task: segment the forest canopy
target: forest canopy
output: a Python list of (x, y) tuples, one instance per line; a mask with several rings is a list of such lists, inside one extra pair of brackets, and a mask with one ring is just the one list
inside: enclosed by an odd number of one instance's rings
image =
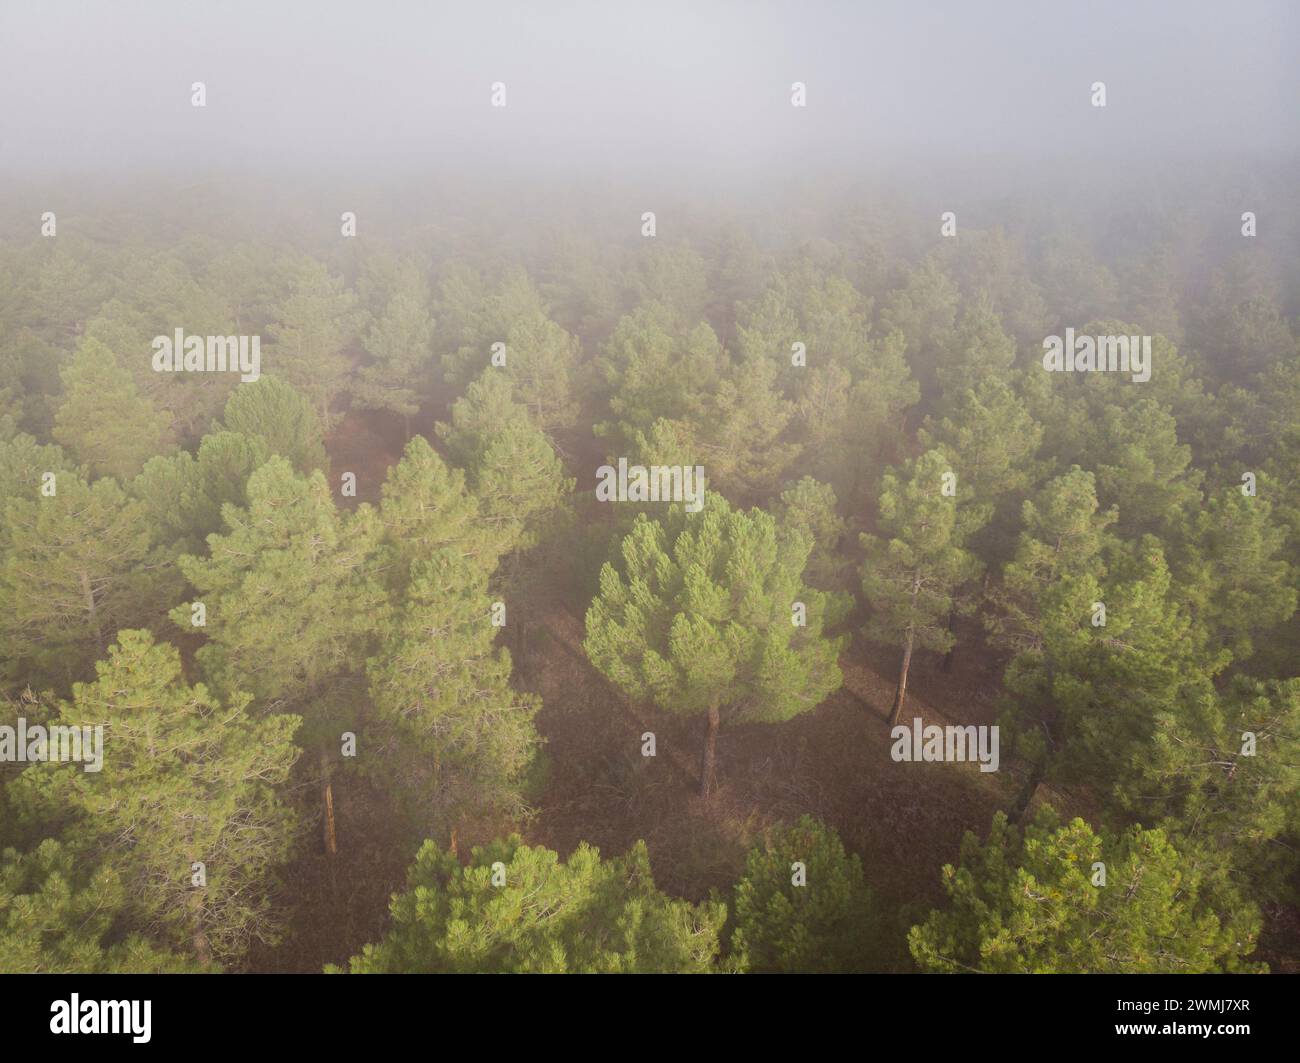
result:
[[(856, 190), (827, 179), (805, 213), (659, 204), (656, 227), (610, 192), (541, 217), (438, 206), (440, 227), (378, 225), (355, 238), (307, 193), (268, 236), (249, 190), (193, 203), (178, 239), (181, 192), (151, 215), (136, 201), (59, 218), (53, 238), (5, 216), (0, 258), (0, 634), (4, 703), (0, 732), (0, 969), (115, 971), (1292, 971), (1300, 961), (1300, 673), (1300, 370), (1297, 211), (1276, 201), (1256, 236), (1205, 173), (1141, 223), (1119, 215), (1104, 188), (1033, 222), (988, 208), (921, 226), (921, 189)], [(258, 337), (258, 373), (207, 371), (212, 339)], [(156, 371), (153, 338), (198, 337), (192, 361)], [(413, 218), (431, 210), (416, 190), (392, 189)]]

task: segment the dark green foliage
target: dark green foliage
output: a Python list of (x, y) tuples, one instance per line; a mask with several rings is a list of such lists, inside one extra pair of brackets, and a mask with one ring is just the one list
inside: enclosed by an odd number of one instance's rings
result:
[(275, 377), (263, 377), (256, 381), (243, 383), (236, 389), (227, 403), (223, 415), (223, 424), (228, 431), (242, 434), (259, 441), (272, 453), (286, 458), (297, 472), (306, 473), (328, 467), (322, 439), (322, 425), (310, 403), (286, 382)]
[(552, 850), (525, 846), (517, 836), (475, 850), (467, 868), (431, 841), (424, 844), (408, 874), (407, 892), (395, 895), (390, 908), (394, 926), (386, 938), (350, 961), (352, 973), (705, 973), (713, 967), (726, 908), (716, 903), (694, 905), (667, 897), (655, 887), (645, 846), (639, 842), (626, 856), (601, 860), (598, 851), (583, 843), (564, 863)]
[(751, 972), (814, 973), (871, 970), (881, 929), (879, 912), (865, 880), (858, 856), (847, 853), (835, 832), (807, 815), (791, 826), (774, 829), (747, 855), (745, 871), (734, 890), (731, 950), (740, 969)]

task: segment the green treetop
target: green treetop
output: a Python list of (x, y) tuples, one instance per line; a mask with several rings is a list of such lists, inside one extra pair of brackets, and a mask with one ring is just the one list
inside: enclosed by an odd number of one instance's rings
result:
[(734, 889), (733, 915), (735, 929), (730, 946), (740, 968), (747, 972), (830, 973), (867, 970), (872, 962), (879, 917), (858, 856), (847, 853), (835, 831), (806, 815), (795, 824), (773, 830), (747, 856), (744, 874)]
[(75, 684), (72, 702), (59, 705), (58, 723), (74, 727), (103, 725), (103, 770), (85, 771), (82, 764), (33, 765), (17, 781), (34, 799), (52, 802), (54, 812), (76, 816), (69, 837), (79, 856), (104, 865), (121, 875), (133, 924), (155, 938), (192, 951), (201, 963), (239, 957), (255, 939), (266, 939), (271, 930), (266, 896), (273, 867), (287, 858), (294, 824), (275, 794), (299, 754), (291, 738), (300, 721), (291, 715), (252, 720), (245, 694), (219, 701), (203, 685), (189, 686), (182, 678), (180, 652), (168, 644), (156, 644), (148, 631), (124, 630), (99, 665), (95, 682)]
[(963, 843), (960, 866), (943, 868), (943, 879), (951, 907), (935, 911), (908, 935), (912, 955), (922, 970), (933, 972), (1038, 973), (1195, 973), (1249, 971), (1258, 919), (1252, 914), (1225, 922), (1205, 900), (1202, 878), (1162, 831), (1133, 827), (1117, 837), (1096, 833), (1081, 818), (1061, 827), (1049, 807), (1022, 833), (998, 813), (986, 843), (968, 832)]
[(383, 941), (369, 946), (349, 964), (352, 973), (705, 973), (713, 969), (726, 907), (715, 903), (696, 905), (667, 897), (655, 887), (644, 842), (636, 845), (626, 856), (602, 860), (595, 849), (582, 843), (564, 863), (552, 850), (524, 846), (518, 836), (475, 850), (467, 868), (431, 841), (425, 843), (408, 874), (407, 891), (394, 896), (390, 908), (394, 925)]
[(907, 682), (914, 648), (948, 651), (954, 643), (948, 624), (959, 588), (977, 577), (983, 567), (975, 556), (963, 548), (967, 519), (955, 494), (945, 494), (952, 471), (943, 452), (934, 449), (915, 460), (902, 476), (886, 474), (879, 499), (881, 537), (863, 535), (861, 539), (867, 555), (862, 567), (863, 595), (873, 611), (866, 630), (869, 639), (901, 646), (899, 673), (888, 724), (897, 724), (905, 702)]
[(675, 505), (661, 523), (640, 515), (621, 547), (622, 565), (606, 564), (601, 572), (600, 591), (587, 613), (585, 648), (593, 664), (630, 697), (647, 699), (678, 715), (706, 715), (708, 725), (701, 776), (701, 792), (707, 797), (713, 785), (715, 741), (723, 714), (737, 722), (785, 720), (815, 707), (842, 683), (837, 658), (844, 641), (821, 635), (827, 596), (804, 585), (802, 575), (813, 542), (759, 510), (735, 511), (714, 494), (699, 514), (688, 514)]

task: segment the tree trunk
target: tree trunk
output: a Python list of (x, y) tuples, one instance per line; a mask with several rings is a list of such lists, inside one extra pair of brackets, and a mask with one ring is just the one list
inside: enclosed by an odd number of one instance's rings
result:
[(701, 776), (701, 797), (708, 799), (715, 785), (715, 761), (716, 739), (720, 724), (720, 714), (716, 702), (709, 705), (707, 720), (707, 734), (703, 754)]
[(892, 728), (897, 724), (904, 704), (908, 675), (912, 653), (914, 636), (913, 631), (909, 629), (906, 636), (901, 661), (895, 697), (888, 720), (888, 726)]
[(330, 857), (334, 857), (337, 853), (337, 847), (334, 808), (328, 755), (322, 751), (320, 759), (322, 787), (324, 810), (323, 829), (324, 843), (326, 854)]
[[(942, 671), (946, 674), (950, 672), (955, 651), (956, 641), (945, 654), (942, 665)], [(951, 635), (954, 628), (955, 610), (950, 610), (947, 622), (947, 631)]]
[(1014, 823), (1021, 824), (1025, 820), (1030, 806), (1045, 773), (1045, 761), (1040, 759), (1034, 763), (1025, 784), (1017, 798), (1012, 810), (1011, 818)]
[(81, 588), (84, 595), (88, 616), (94, 635), (99, 653), (102, 657), (105, 650), (101, 628), (97, 613), (97, 606), (88, 573), (83, 570), (80, 575)]

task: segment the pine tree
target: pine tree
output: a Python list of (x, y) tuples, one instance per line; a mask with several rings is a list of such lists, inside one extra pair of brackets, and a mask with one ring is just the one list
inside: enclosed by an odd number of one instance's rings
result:
[(936, 377), (944, 398), (959, 394), (982, 383), (1007, 379), (1015, 361), (1015, 343), (1006, 333), (987, 293), (982, 292), (976, 299), (965, 302), (958, 315), (936, 371)]
[[(1225, 870), (1234, 881), (1248, 881), (1256, 897), (1285, 902), (1300, 865), (1294, 846), (1279, 842), (1300, 832), (1300, 769), (1293, 752), (1300, 747), (1300, 679), (1264, 681), (1237, 675), (1222, 690), (1203, 684), (1178, 712), (1163, 712), (1156, 718), (1153, 738), (1134, 760), (1131, 786), (1123, 795), (1126, 807), (1163, 818), (1162, 824), (1201, 866)], [(1230, 908), (1240, 906), (1242, 897), (1225, 888), (1223, 904)]]
[(539, 310), (515, 320), (506, 333), (506, 375), (513, 385), (515, 398), (527, 410), (535, 425), (553, 439), (558, 431), (570, 428), (576, 423), (579, 405), (574, 393), (581, 352), (580, 342)]
[(716, 389), (704, 399), (701, 411), (693, 419), (702, 461), (718, 488), (737, 501), (752, 501), (772, 494), (801, 449), (798, 444), (781, 441), (794, 412), (793, 405), (781, 397), (775, 388), (777, 368), (771, 359), (755, 359), (736, 366), (720, 380)]
[(196, 456), (185, 452), (152, 458), (141, 473), (129, 486), (130, 493), (144, 503), (150, 520), (164, 543), (169, 545), (178, 557), (183, 553), (197, 553), (203, 550), (206, 536), (222, 529), (221, 508), (228, 503), (244, 508), (248, 502), (245, 491), (248, 479), (254, 471), (270, 458), (272, 452), (262, 437), (250, 437), (237, 432), (218, 431), (203, 437)]
[[(58, 722), (70, 726), (103, 725), (105, 771), (86, 771), (76, 762), (51, 766), (49, 772), (25, 771), (15, 785), (32, 787), (34, 797), (75, 818), (68, 835), (78, 854), (117, 872), (125, 886), (131, 922), (152, 938), (191, 952), (202, 963), (237, 960), (254, 940), (270, 940), (273, 930), (266, 898), (270, 873), (288, 855), (293, 823), (273, 789), (286, 780), (298, 753), (291, 738), (300, 721), (293, 715), (251, 720), (246, 694), (219, 700), (202, 685), (191, 687), (183, 680), (179, 651), (141, 630), (123, 630), (97, 669), (97, 680), (74, 685), (72, 701), (59, 704)], [(196, 883), (199, 863), (205, 881)]]
[(881, 321), (888, 330), (896, 330), (906, 337), (906, 362), (925, 396), (936, 394), (938, 387), (937, 369), (945, 360), (945, 352), (951, 349), (961, 296), (956, 287), (932, 255), (921, 265), (910, 271), (903, 286), (890, 293), (881, 309)]
[(77, 461), (85, 464), (93, 477), (106, 476), (127, 479), (138, 473), (147, 459), (160, 451), (169, 420), (166, 414), (159, 412), (148, 399), (138, 395), (131, 374), (119, 365), (111, 350), (95, 340), (87, 339), (79, 345), (72, 361), (61, 373), (65, 396), (57, 411), (53, 435)]
[[(256, 470), (247, 483), (248, 507), (223, 506), (226, 533), (208, 536), (208, 557), (185, 555), (179, 565), (205, 607), (207, 644), (196, 655), (215, 688), (227, 696), (240, 689), (252, 694), (262, 711), (300, 704), (332, 678), (361, 667), (376, 618), (382, 615), (386, 597), (368, 567), (379, 534), (374, 511), (367, 505), (348, 515), (337, 511), (322, 473), (306, 478), (295, 475), (286, 459), (276, 456)], [(184, 630), (192, 630), (192, 605), (188, 602), (173, 609), (171, 618)]]
[(357, 309), (355, 296), (318, 261), (304, 257), (297, 269), (292, 293), (280, 307), (270, 331), (273, 344), (265, 354), (273, 372), (282, 376), (306, 397), (318, 411), (321, 425), (328, 431), (335, 423), (332, 404), (347, 390), (350, 367), (346, 351), (355, 339), (363, 323), (363, 316)]
[(966, 534), (966, 521), (955, 495), (945, 495), (945, 476), (952, 471), (943, 452), (934, 450), (915, 460), (902, 478), (892, 473), (885, 476), (879, 500), (881, 538), (863, 534), (861, 540), (867, 555), (862, 567), (863, 593), (872, 610), (866, 637), (901, 647), (898, 681), (888, 720), (892, 728), (902, 715), (913, 652), (917, 648), (947, 652), (954, 642), (947, 622), (956, 605), (955, 595), (962, 586), (978, 577), (982, 566), (962, 545)]
[(491, 574), (499, 558), (494, 544), (485, 543), (478, 502), (467, 490), (463, 470), (449, 467), (422, 436), (415, 435), (407, 444), (402, 459), (390, 468), (383, 486), (380, 512), (383, 540), (391, 553), (389, 585), (397, 589), (404, 588), (413, 564), (444, 549), (453, 549), (460, 557), (471, 559), (485, 572)]
[(986, 843), (968, 831), (963, 842), (960, 867), (945, 865), (942, 876), (951, 907), (935, 911), (908, 935), (912, 955), (922, 970), (933, 972), (1036, 973), (1194, 973), (1252, 971), (1260, 966), (1248, 962), (1258, 931), (1257, 911), (1218, 914), (1206, 900), (1207, 882), (1161, 831), (1133, 826), (1117, 837), (1096, 833), (1080, 818), (1062, 827), (1049, 807), (1022, 834), (998, 812)]
[(660, 303), (647, 303), (619, 321), (597, 365), (606, 382), (609, 408), (614, 420), (595, 425), (596, 434), (606, 439), (613, 455), (626, 454), (637, 433), (648, 431), (657, 419), (693, 421), (703, 397), (711, 394), (731, 366), (714, 331), (704, 324), (683, 331), (670, 308)]
[(365, 408), (391, 411), (405, 419), (409, 436), (409, 419), (419, 411), (420, 392), (427, 389), (426, 377), (430, 370), (434, 323), (428, 312), (428, 293), (423, 273), (414, 262), (400, 263), (387, 289), (388, 296), (381, 313), (373, 319), (363, 339), (363, 346), (374, 361), (360, 370), (353, 391), (354, 402)]
[[(487, 368), (508, 369), (510, 364), (508, 337), (517, 324), (547, 317), (547, 307), (540, 293), (525, 271), (517, 267), (509, 270), (492, 290), (475, 270), (452, 266), (443, 280), (437, 310), (443, 349), (442, 360), (444, 377), (449, 384), (464, 385), (481, 375)], [(491, 365), (492, 343), (507, 342), (507, 361), (504, 367)]]
[(857, 856), (846, 852), (836, 832), (809, 816), (802, 816), (797, 823), (770, 831), (761, 844), (748, 852), (744, 874), (734, 889), (733, 916), (735, 928), (730, 947), (743, 972), (828, 973), (868, 970), (876, 959), (880, 917)]
[(957, 496), (966, 505), (988, 506), (991, 521), (985, 527), (972, 530), (972, 545), (985, 560), (1005, 561), (1019, 528), (1019, 503), (1039, 479), (1043, 468), (1035, 459), (1044, 431), (1029, 413), (1025, 403), (1006, 382), (989, 377), (961, 390), (945, 405), (948, 412), (940, 421), (931, 421), (917, 434), (924, 449), (942, 449), (957, 477)]
[(120, 627), (157, 622), (178, 590), (176, 573), (154, 550), (155, 529), (150, 525), (144, 505), (128, 498), (115, 480), (104, 478), (90, 485), (71, 472), (55, 474), (53, 496), (43, 496), (35, 486), (7, 502), (1, 538), (8, 546), (0, 572), (0, 641), (6, 674), (38, 686), (52, 682), (64, 690), (72, 680), (86, 677)]
[(382, 756), (367, 758), (386, 778), (401, 777), (404, 794), (425, 818), (433, 811), (437, 828), (451, 827), (464, 814), (517, 816), (522, 810), (521, 786), (539, 743), (531, 721), (541, 702), (536, 698), (510, 689), (511, 659), (506, 649), (495, 649), (486, 574), (452, 549), (444, 548), (413, 562), (400, 607), (379, 626), (378, 652), (367, 664), (370, 694), (384, 738)]
[[(701, 773), (701, 793), (707, 798), (713, 786), (716, 739), (724, 713), (732, 722), (781, 721), (815, 707), (842, 683), (837, 658), (845, 640), (822, 637), (826, 596), (803, 585), (802, 577), (812, 540), (779, 526), (771, 516), (755, 508), (747, 513), (734, 510), (716, 496), (709, 496), (703, 511), (692, 515), (673, 505), (663, 523), (639, 516), (621, 548), (622, 566), (606, 563), (600, 575), (600, 593), (587, 612), (585, 649), (594, 666), (631, 698), (645, 698), (673, 713), (706, 716), (707, 726)], [(804, 624), (797, 623), (802, 603)]]
[(624, 285), (633, 304), (658, 303), (668, 309), (678, 323), (694, 323), (702, 320), (709, 300), (707, 266), (700, 254), (687, 243), (659, 238), (643, 244), (641, 252), (634, 257), (624, 279)]
[(807, 475), (783, 490), (773, 512), (779, 521), (806, 534), (813, 542), (807, 568), (808, 578), (821, 589), (834, 590), (841, 584), (847, 566), (841, 552), (849, 523), (839, 515), (837, 497), (831, 485), (822, 483)]
[(1273, 365), (1294, 359), (1297, 341), (1278, 305), (1276, 283), (1264, 275), (1259, 262), (1254, 255), (1239, 254), (1214, 272), (1208, 292), (1194, 314), (1191, 332), (1206, 375), (1220, 380), (1241, 379), (1257, 373), (1266, 373)]
[(1148, 535), (1127, 547), (1106, 534), (1115, 513), (1099, 513), (1091, 474), (1076, 468), (1048, 483), (1034, 501), (1024, 504), (1024, 530), (1013, 560), (1006, 565), (990, 624), (995, 641), (1015, 652), (1003, 680), (1013, 699), (1007, 717), (1014, 748), (1031, 763), (1031, 771), (1015, 807), (1016, 816), (1026, 812), (1040, 781), (1089, 781), (1109, 798), (1119, 797), (1131, 787), (1158, 720), (1168, 713), (1180, 714), (1189, 700), (1200, 697), (1231, 655), (1211, 644), (1174, 592), (1173, 580), (1158, 540)]
[(62, 973), (67, 974), (142, 973), (191, 973), (203, 968), (180, 954), (155, 946), (139, 933), (121, 934), (122, 913), (128, 903), (120, 875), (106, 867), (87, 874), (80, 871), (71, 853), (55, 839), (47, 839), (26, 855), (10, 848), (0, 854), (0, 974)]
[(1272, 519), (1272, 506), (1268, 498), (1244, 496), (1239, 488), (1231, 487), (1210, 498), (1193, 520), (1181, 573), (1184, 588), (1194, 588), (1195, 611), (1240, 661), (1252, 657), (1259, 636), (1289, 619), (1297, 609), (1297, 575), (1285, 557), (1286, 531)]
[(517, 836), (475, 850), (467, 867), (429, 840), (422, 846), (409, 873), (406, 892), (395, 895), (390, 908), (394, 926), (381, 942), (369, 946), (349, 963), (352, 973), (706, 973), (713, 969), (726, 907), (712, 902), (696, 905), (667, 897), (655, 887), (644, 842), (636, 845), (626, 856), (602, 860), (597, 850), (583, 843), (563, 863), (551, 849), (527, 847)]
[(240, 384), (227, 403), (223, 415), (223, 428), (261, 442), (272, 453), (284, 456), (300, 474), (328, 468), (328, 461), (324, 447), (322, 424), (306, 398), (283, 380), (275, 377), (263, 377), (256, 381)]
[(1096, 476), (1098, 498), (1102, 505), (1117, 505), (1119, 514), (1118, 529), (1127, 534), (1153, 532), (1167, 537), (1169, 529), (1177, 528), (1201, 502), (1201, 472), (1190, 468), (1191, 447), (1180, 443), (1173, 414), (1153, 400), (1142, 400), (1125, 409), (1109, 406), (1099, 416), (1090, 420), (1080, 453), (1102, 456), (1090, 463)]
[[(799, 445), (806, 472), (832, 484), (842, 499), (857, 499), (893, 449), (905, 411), (917, 401), (919, 392), (904, 357), (906, 343), (900, 331), (877, 337), (870, 326), (870, 305), (845, 277), (826, 275), (806, 260), (777, 279), (760, 299), (738, 309), (737, 346), (744, 361), (765, 360), (777, 367), (781, 395), (793, 403), (792, 437)], [(795, 343), (803, 346), (803, 365), (795, 361)]]
[(477, 500), (488, 543), (500, 555), (529, 548), (536, 541), (539, 525), (573, 491), (574, 481), (564, 476), (563, 466), (543, 433), (531, 423), (525, 410), (513, 398), (511, 384), (491, 368), (453, 405), (451, 424), (437, 427), (453, 460), (465, 470), (468, 485)]
[[(73, 465), (58, 445), (42, 445), (32, 436), (26, 433), (15, 431), (7, 436), (0, 436), (0, 518), (8, 500), (20, 498), (31, 499), (39, 497), (44, 475), (54, 472), (56, 487), (59, 474), (72, 473)], [(7, 550), (6, 520), (0, 519), (0, 551)]]

